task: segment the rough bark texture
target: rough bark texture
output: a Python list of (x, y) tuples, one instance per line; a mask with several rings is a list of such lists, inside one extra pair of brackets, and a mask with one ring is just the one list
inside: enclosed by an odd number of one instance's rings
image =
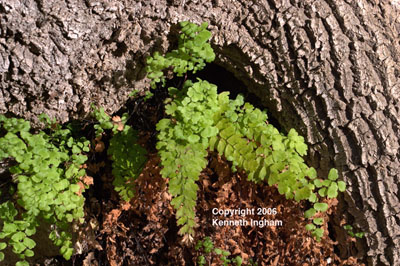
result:
[(132, 89), (142, 90), (149, 84), (144, 78), (144, 58), (155, 50), (166, 51), (169, 45), (167, 36), (172, 25), (183, 20), (197, 22), (208, 21), (213, 35), (212, 42), (217, 54), (216, 63), (232, 72), (247, 85), (248, 89), (259, 96), (284, 129), (296, 128), (305, 136), (310, 146), (309, 161), (324, 175), (331, 166), (338, 168), (349, 187), (343, 201), (345, 211), (362, 230), (368, 233), (365, 241), (358, 246), (360, 254), (366, 254), (370, 265), (396, 265), (400, 260), (400, 229), (399, 178), (400, 174), (399, 125), (400, 118), (399, 53), (397, 10), (395, 4), (384, 1), (304, 0), (293, 1), (265, 0), (213, 0), (152, 0), (148, 1), (116, 0), (53, 0), (0, 0), (0, 112), (23, 116), (35, 122), (38, 114), (45, 112), (63, 122), (86, 116), (92, 102), (105, 107), (110, 112), (116, 111), (123, 105)]

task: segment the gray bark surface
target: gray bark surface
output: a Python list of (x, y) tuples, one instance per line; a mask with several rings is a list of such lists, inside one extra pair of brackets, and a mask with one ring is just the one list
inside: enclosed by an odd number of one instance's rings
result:
[(366, 255), (369, 265), (396, 265), (400, 260), (400, 207), (399, 200), (400, 152), (399, 148), (400, 90), (398, 82), (399, 73), (399, 25), (397, 18), (400, 12), (395, 5), (385, 1), (304, 0), (290, 1), (268, 0), (251, 1), (247, 0), (180, 0), (121, 1), (67, 0), (0, 0), (0, 112), (21, 116), (34, 121), (39, 114), (45, 112), (62, 122), (87, 116), (91, 103), (102, 106), (111, 113), (119, 109), (125, 102), (133, 89), (142, 90), (148, 86), (144, 71), (145, 57), (157, 50), (165, 53), (169, 45), (167, 36), (172, 25), (184, 20), (195, 22), (208, 21), (213, 34), (212, 42), (217, 55), (216, 63), (232, 72), (258, 96), (284, 129), (296, 128), (306, 139), (310, 147), (308, 161), (324, 176), (330, 167), (336, 167), (349, 186), (341, 208), (357, 226), (369, 234), (357, 247), (360, 255)]

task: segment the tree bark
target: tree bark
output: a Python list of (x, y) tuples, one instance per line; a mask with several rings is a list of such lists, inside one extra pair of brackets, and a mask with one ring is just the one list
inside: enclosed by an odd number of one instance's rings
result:
[(400, 207), (399, 200), (400, 152), (399, 148), (400, 92), (398, 83), (399, 71), (399, 31), (397, 1), (349, 0), (292, 1), (266, 0), (253, 1), (245, 0), (152, 0), (148, 1), (118, 0), (53, 0), (0, 0), (0, 112), (24, 117), (36, 123), (38, 114), (45, 112), (62, 122), (87, 116), (91, 103), (102, 106), (111, 113), (119, 109), (125, 102), (133, 89), (142, 90), (149, 85), (144, 73), (145, 57), (156, 51), (166, 52), (170, 44), (167, 35), (178, 21), (209, 22), (213, 34), (212, 43), (217, 55), (216, 63), (234, 73), (236, 77), (245, 83), (248, 90), (256, 94), (285, 130), (296, 128), (306, 139), (310, 148), (308, 160), (325, 177), (330, 167), (336, 167), (348, 185), (348, 190), (343, 199), (342, 211), (368, 235), (357, 246), (360, 254), (365, 255), (370, 265), (396, 265), (400, 260)]

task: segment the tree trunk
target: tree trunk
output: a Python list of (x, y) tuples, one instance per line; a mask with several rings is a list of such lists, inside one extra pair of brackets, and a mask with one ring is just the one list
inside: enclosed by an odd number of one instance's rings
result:
[(53, 0), (0, 0), (0, 112), (22, 116), (36, 123), (38, 114), (45, 112), (62, 122), (86, 116), (92, 102), (111, 113), (119, 109), (125, 102), (133, 89), (142, 90), (149, 86), (144, 71), (145, 57), (157, 50), (165, 53), (171, 43), (166, 36), (177, 22), (185, 20), (196, 22), (208, 21), (213, 34), (212, 43), (217, 55), (216, 63), (230, 71), (259, 97), (284, 130), (295, 128), (306, 138), (310, 148), (308, 160), (325, 177), (330, 167), (336, 167), (348, 185), (348, 190), (343, 199), (342, 210), (352, 222), (367, 233), (366, 238), (358, 243), (359, 254), (365, 255), (370, 265), (394, 265), (400, 261), (400, 245), (399, 240), (400, 224), (399, 185), (400, 167), (399, 132), (400, 110), (399, 65), (399, 26), (396, 2), (365, 0), (356, 1), (334, 0), (304, 0), (290, 1), (268, 0), (251, 1), (247, 0), (152, 0), (148, 1), (116, 0)]

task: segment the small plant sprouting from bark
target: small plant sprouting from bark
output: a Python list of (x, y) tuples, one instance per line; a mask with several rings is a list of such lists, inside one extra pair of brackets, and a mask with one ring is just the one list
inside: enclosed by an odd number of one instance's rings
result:
[(355, 233), (354, 230), (354, 228), (350, 225), (344, 225), (343, 228), (347, 231), (348, 235), (349, 235), (354, 238), (363, 238), (365, 236), (365, 232), (359, 232)]
[(240, 256), (237, 256), (231, 259), (227, 258), (232, 254), (228, 251), (217, 248), (215, 248), (213, 243), (210, 237), (206, 237), (202, 240), (199, 240), (195, 246), (195, 250), (200, 252), (204, 254), (198, 256), (197, 258), (197, 262), (199, 266), (211, 265), (212, 256), (215, 254), (215, 255), (219, 256), (220, 261), (221, 261), (223, 266), (232, 265), (242, 266), (243, 260)]
[[(327, 197), (329, 199), (336, 198), (339, 192), (337, 191), (344, 192), (346, 188), (346, 184), (342, 181), (337, 181), (338, 177), (338, 171), (335, 169), (331, 169), (328, 175), (328, 180), (314, 179), (312, 183), (314, 187), (318, 190), (318, 193), (321, 198)], [(306, 224), (306, 229), (312, 232), (313, 236), (315, 236), (317, 240), (321, 239), (323, 235), (323, 229), (317, 227), (324, 223), (323, 218), (313, 218), (312, 223)], [(305, 212), (305, 218), (311, 219), (317, 212), (325, 212), (328, 208), (328, 204), (324, 203), (315, 202), (312, 208), (311, 208)]]
[(205, 62), (209, 63), (215, 59), (215, 55), (208, 40), (211, 38), (211, 33), (206, 29), (209, 23), (203, 22), (200, 26), (186, 21), (180, 23), (182, 33), (179, 37), (178, 45), (178, 49), (172, 51), (163, 56), (162, 56), (157, 52), (151, 57), (147, 59), (147, 75), (151, 80), (151, 84), (152, 88), (155, 88), (156, 83), (161, 82), (165, 86), (165, 77), (163, 70), (173, 66), (173, 71), (179, 78), (189, 71), (195, 73), (205, 67)]

